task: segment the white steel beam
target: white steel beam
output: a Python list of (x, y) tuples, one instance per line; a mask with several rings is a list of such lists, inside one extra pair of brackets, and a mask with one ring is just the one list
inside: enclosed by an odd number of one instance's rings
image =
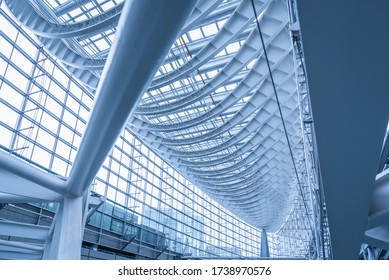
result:
[(36, 239), (40, 240), (44, 240), (48, 237), (49, 227), (37, 225), (28, 224), (9, 221), (4, 220), (0, 220), (0, 235), (11, 236), (15, 237), (28, 238)]
[[(53, 192), (61, 194), (65, 193), (66, 182), (52, 174), (49, 174), (32, 166), (27, 163), (16, 158), (0, 150), (0, 171), (2, 175), (6, 179), (10, 179), (9, 175), (13, 178), (20, 177), (18, 184), (13, 184), (16, 186), (10, 186), (12, 180), (7, 183), (3, 181), (0, 185), (0, 192), (9, 193), (13, 193), (15, 190), (15, 194), (25, 195), (29, 196), (28, 193), (31, 193), (32, 196), (36, 196), (35, 191), (39, 191), (38, 185), (48, 190), (43, 190), (45, 194), (50, 195), (55, 201)], [(27, 183), (30, 187), (33, 183), (35, 187), (32, 189), (26, 188), (28, 187), (23, 187), (22, 183)], [(18, 190), (21, 190), (20, 194)]]
[[(24, 203), (35, 202), (58, 202), (62, 200), (62, 195), (55, 192), (29, 180), (24, 178), (17, 174), (7, 171), (9, 170), (0, 169), (0, 202)], [(35, 168), (30, 166), (27, 168)]]
[[(151, 81), (158, 68), (193, 8), (196, 1), (167, 0), (165, 1), (128, 1), (124, 6), (117, 30), (115, 41), (112, 46), (97, 92), (96, 100), (85, 132), (69, 178), (69, 193), (79, 196), (87, 189), (129, 118), (142, 95)], [(149, 17), (152, 10), (153, 16)]]
[(21, 250), (29, 253), (36, 252), (43, 252), (43, 246), (41, 245), (31, 244), (24, 242), (16, 241), (4, 240), (0, 239), (0, 252), (7, 250), (12, 251), (16, 251), (21, 249)]

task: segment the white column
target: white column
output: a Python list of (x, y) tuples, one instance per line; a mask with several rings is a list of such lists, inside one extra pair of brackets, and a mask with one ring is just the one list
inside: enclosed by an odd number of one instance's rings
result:
[(66, 196), (60, 206), (57, 212), (52, 226), (54, 227), (51, 239), (46, 242), (43, 257), (45, 259), (70, 260), (79, 260), (81, 257), (81, 251), (83, 232), (84, 227), (83, 222), (84, 199), (82, 196), (78, 197), (72, 197)]

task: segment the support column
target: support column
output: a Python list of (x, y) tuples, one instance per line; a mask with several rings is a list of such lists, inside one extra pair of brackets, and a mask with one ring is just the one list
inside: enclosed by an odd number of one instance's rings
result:
[(83, 197), (72, 197), (66, 196), (60, 205), (52, 225), (53, 229), (51, 238), (46, 242), (43, 257), (43, 259), (72, 260), (79, 260), (81, 257), (81, 251), (83, 231), (83, 212), (84, 208)]
[(261, 240), (260, 257), (263, 258), (270, 258), (269, 248), (268, 243), (267, 232), (265, 228), (262, 229)]

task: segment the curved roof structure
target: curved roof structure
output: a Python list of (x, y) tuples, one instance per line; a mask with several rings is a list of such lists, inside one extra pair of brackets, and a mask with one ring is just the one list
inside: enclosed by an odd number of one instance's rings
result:
[[(286, 220), (291, 210), (293, 199), (299, 194), (299, 169), (304, 168), (303, 130), (297, 80), (295, 57), (290, 30), (290, 15), (287, 1), (276, 0), (244, 1), (206, 1), (200, 0), (167, 55), (127, 124), (143, 141), (192, 182), (238, 216), (253, 225), (276, 232)], [(21, 23), (33, 31), (45, 47), (54, 55), (86, 86), (92, 90), (96, 89), (116, 30), (117, 23), (123, 7), (123, 1), (105, 1), (104, 5), (95, 6), (93, 1), (67, 2), (58, 8), (42, 1), (26, 1), (6, 0), (7, 5)], [(72, 9), (73, 19), (64, 13)]]
[[(164, 0), (159, 1), (89, 0), (0, 0), (1, 43), (0, 126), (0, 165), (3, 181), (0, 185), (0, 212), (9, 203), (53, 202), (59, 204), (51, 230), (45, 229), (45, 245), (32, 248), (29, 244), (0, 242), (0, 252), (8, 246), (40, 252), (34, 257), (78, 259), (80, 255), (83, 215), (89, 200), (83, 199), (96, 190), (121, 207), (137, 207), (142, 226), (154, 220), (153, 228), (166, 225), (158, 213), (176, 213), (192, 215), (192, 221), (198, 219), (189, 212), (201, 213), (206, 222), (201, 227), (201, 238), (194, 237), (186, 219), (172, 214), (171, 218), (188, 229), (177, 239), (192, 243), (191, 248), (202, 254), (221, 255), (212, 248), (217, 242), (224, 253), (241, 254), (229, 245), (249, 248), (242, 255), (268, 257), (267, 231), (274, 256), (312, 258), (355, 258), (363, 238), (362, 254), (389, 248), (387, 236), (387, 173), (388, 145), (385, 139), (374, 188), (375, 164), (387, 120), (384, 93), (387, 88), (381, 69), (385, 43), (381, 37), (388, 26), (380, 16), (382, 6), (355, 4), (351, 12), (348, 3), (317, 3), (298, 1), (300, 18), (297, 13), (297, 0)], [(309, 69), (316, 130), (314, 126), (305, 63)], [(20, 224), (1, 220), (10, 236)], [(244, 227), (244, 244), (239, 242), (241, 229), (236, 223)], [(373, 191), (367, 228), (366, 220), (371, 192)], [(167, 248), (156, 246), (156, 257)], [(305, 52), (303, 52), (300, 24), (304, 36)], [(361, 57), (367, 48), (376, 50)], [(138, 146), (143, 157), (139, 162)], [(140, 200), (137, 191), (145, 195)], [(167, 194), (167, 185), (173, 189)], [(226, 234), (220, 235), (220, 226)]]
[[(296, 180), (275, 94), (273, 89), (253, 11), (250, 1), (242, 1), (216, 33), (201, 39), (203, 41), (197, 53), (192, 54), (189, 48), (178, 56), (180, 48), (193, 42), (185, 43), (183, 37), (178, 38), (182, 44), (172, 48), (170, 53), (176, 56), (175, 60), (164, 64), (160, 70), (161, 74), (155, 77), (147, 92), (141, 101), (130, 124), (132, 130), (138, 134), (146, 143), (160, 153), (189, 179), (239, 216), (254, 225), (275, 230), (284, 222), (289, 211), (290, 203), (296, 192)], [(280, 102), (295, 155), (297, 159), (302, 151), (299, 107), (292, 44), (289, 32), (289, 19), (286, 1), (265, 1), (258, 6), (257, 10), (277, 91), (281, 98)], [(197, 32), (203, 32), (208, 28), (200, 27)]]

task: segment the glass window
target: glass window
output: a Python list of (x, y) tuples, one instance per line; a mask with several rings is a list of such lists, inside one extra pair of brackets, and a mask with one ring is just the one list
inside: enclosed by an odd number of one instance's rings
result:
[(16, 69), (13, 66), (9, 65), (5, 75), (5, 78), (10, 82), (16, 87), (20, 89), (20, 90), (24, 92), (26, 89), (28, 81), (27, 78)]
[(49, 96), (47, 96), (46, 101), (45, 108), (49, 111), (51, 112), (59, 118), (61, 118), (62, 112), (62, 108), (63, 108), (59, 103)]
[(66, 94), (66, 93), (54, 80), (50, 80), (52, 81), (48, 83), (50, 85), (48, 89), (49, 92), (56, 98), (61, 102), (64, 102)]
[[(2, 30), (7, 31), (6, 36), (13, 42), (15, 42), (18, 34), (19, 33), (17, 29), (5, 18), (1, 15), (0, 16), (0, 25), (2, 29)], [(2, 44), (1, 46), (3, 46)]]
[(7, 84), (5, 83), (3, 83), (0, 87), (0, 98), (2, 99), (14, 107), (18, 109), (21, 109), (21, 106), (24, 98), (19, 92), (15, 90)]
[[(23, 50), (30, 58), (34, 59), (36, 55), (37, 51), (37, 49), (33, 43), (27, 39), (24, 35), (20, 34), (19, 35), (16, 42), (19, 46), (23, 46)], [(3, 46), (1, 43), (0, 46), (1, 44), (3, 48)]]
[(79, 104), (72, 96), (68, 95), (67, 97), (67, 101), (66, 102), (67, 108), (68, 108), (74, 112), (76, 112), (77, 113), (79, 109), (80, 105)]
[(217, 27), (215, 23), (213, 23), (208, 25), (207, 25), (203, 27), (202, 28), (205, 35), (206, 37), (211, 36), (217, 33), (218, 31)]
[(42, 116), (41, 123), (43, 126), (51, 131), (56, 134), (58, 129), (59, 122), (53, 117), (47, 113), (45, 112), (43, 112)]
[(69, 159), (71, 151), (71, 150), (70, 146), (61, 141), (57, 141), (56, 153), (66, 159)]
[(56, 157), (54, 157), (54, 159), (52, 169), (55, 172), (63, 176), (66, 176), (66, 172), (68, 164), (62, 160)]
[(63, 119), (70, 127), (75, 128), (76, 128), (77, 120), (77, 119), (72, 113), (67, 110), (65, 110), (64, 113)]
[[(0, 113), (1, 111), (0, 117), (0, 121), (10, 126), (11, 127), (15, 127), (18, 116), (18, 114), (13, 110), (7, 106), (0, 102)], [(1, 98), (0, 100), (1, 102)]]
[(14, 50), (11, 57), (12, 62), (14, 63), (22, 70), (26, 73), (30, 73), (31, 70), (33, 65), (31, 61), (23, 54), (16, 49), (14, 49)]
[(62, 124), (60, 127), (60, 131), (59, 135), (61, 138), (69, 143), (72, 143), (74, 134), (74, 132), (64, 125)]
[[(0, 138), (0, 145), (1, 145), (8, 148), (12, 138), (13, 133), (9, 130), (0, 124), (0, 133), (1, 137)], [(1, 107), (1, 102), (0, 105)]]
[(203, 37), (201, 30), (198, 27), (197, 29), (190, 31), (189, 30), (189, 35), (192, 40), (194, 41), (200, 39), (204, 38)]
[(34, 150), (32, 156), (32, 160), (38, 164), (46, 168), (49, 168), (49, 166), (51, 158), (51, 154), (48, 152), (37, 146), (34, 146)]
[[(13, 49), (12, 45), (4, 38), (0, 36), (1, 54), (1, 55), (7, 57), (5, 58), (9, 58)], [(1, 23), (1, 16), (0, 18), (0, 25)]]
[(123, 222), (116, 219), (112, 219), (111, 228), (111, 230), (118, 233), (122, 233), (123, 229)]
[(44, 130), (42, 129), (40, 129), (37, 135), (37, 142), (44, 146), (46, 148), (50, 150), (53, 150), (55, 139), (54, 137)]

